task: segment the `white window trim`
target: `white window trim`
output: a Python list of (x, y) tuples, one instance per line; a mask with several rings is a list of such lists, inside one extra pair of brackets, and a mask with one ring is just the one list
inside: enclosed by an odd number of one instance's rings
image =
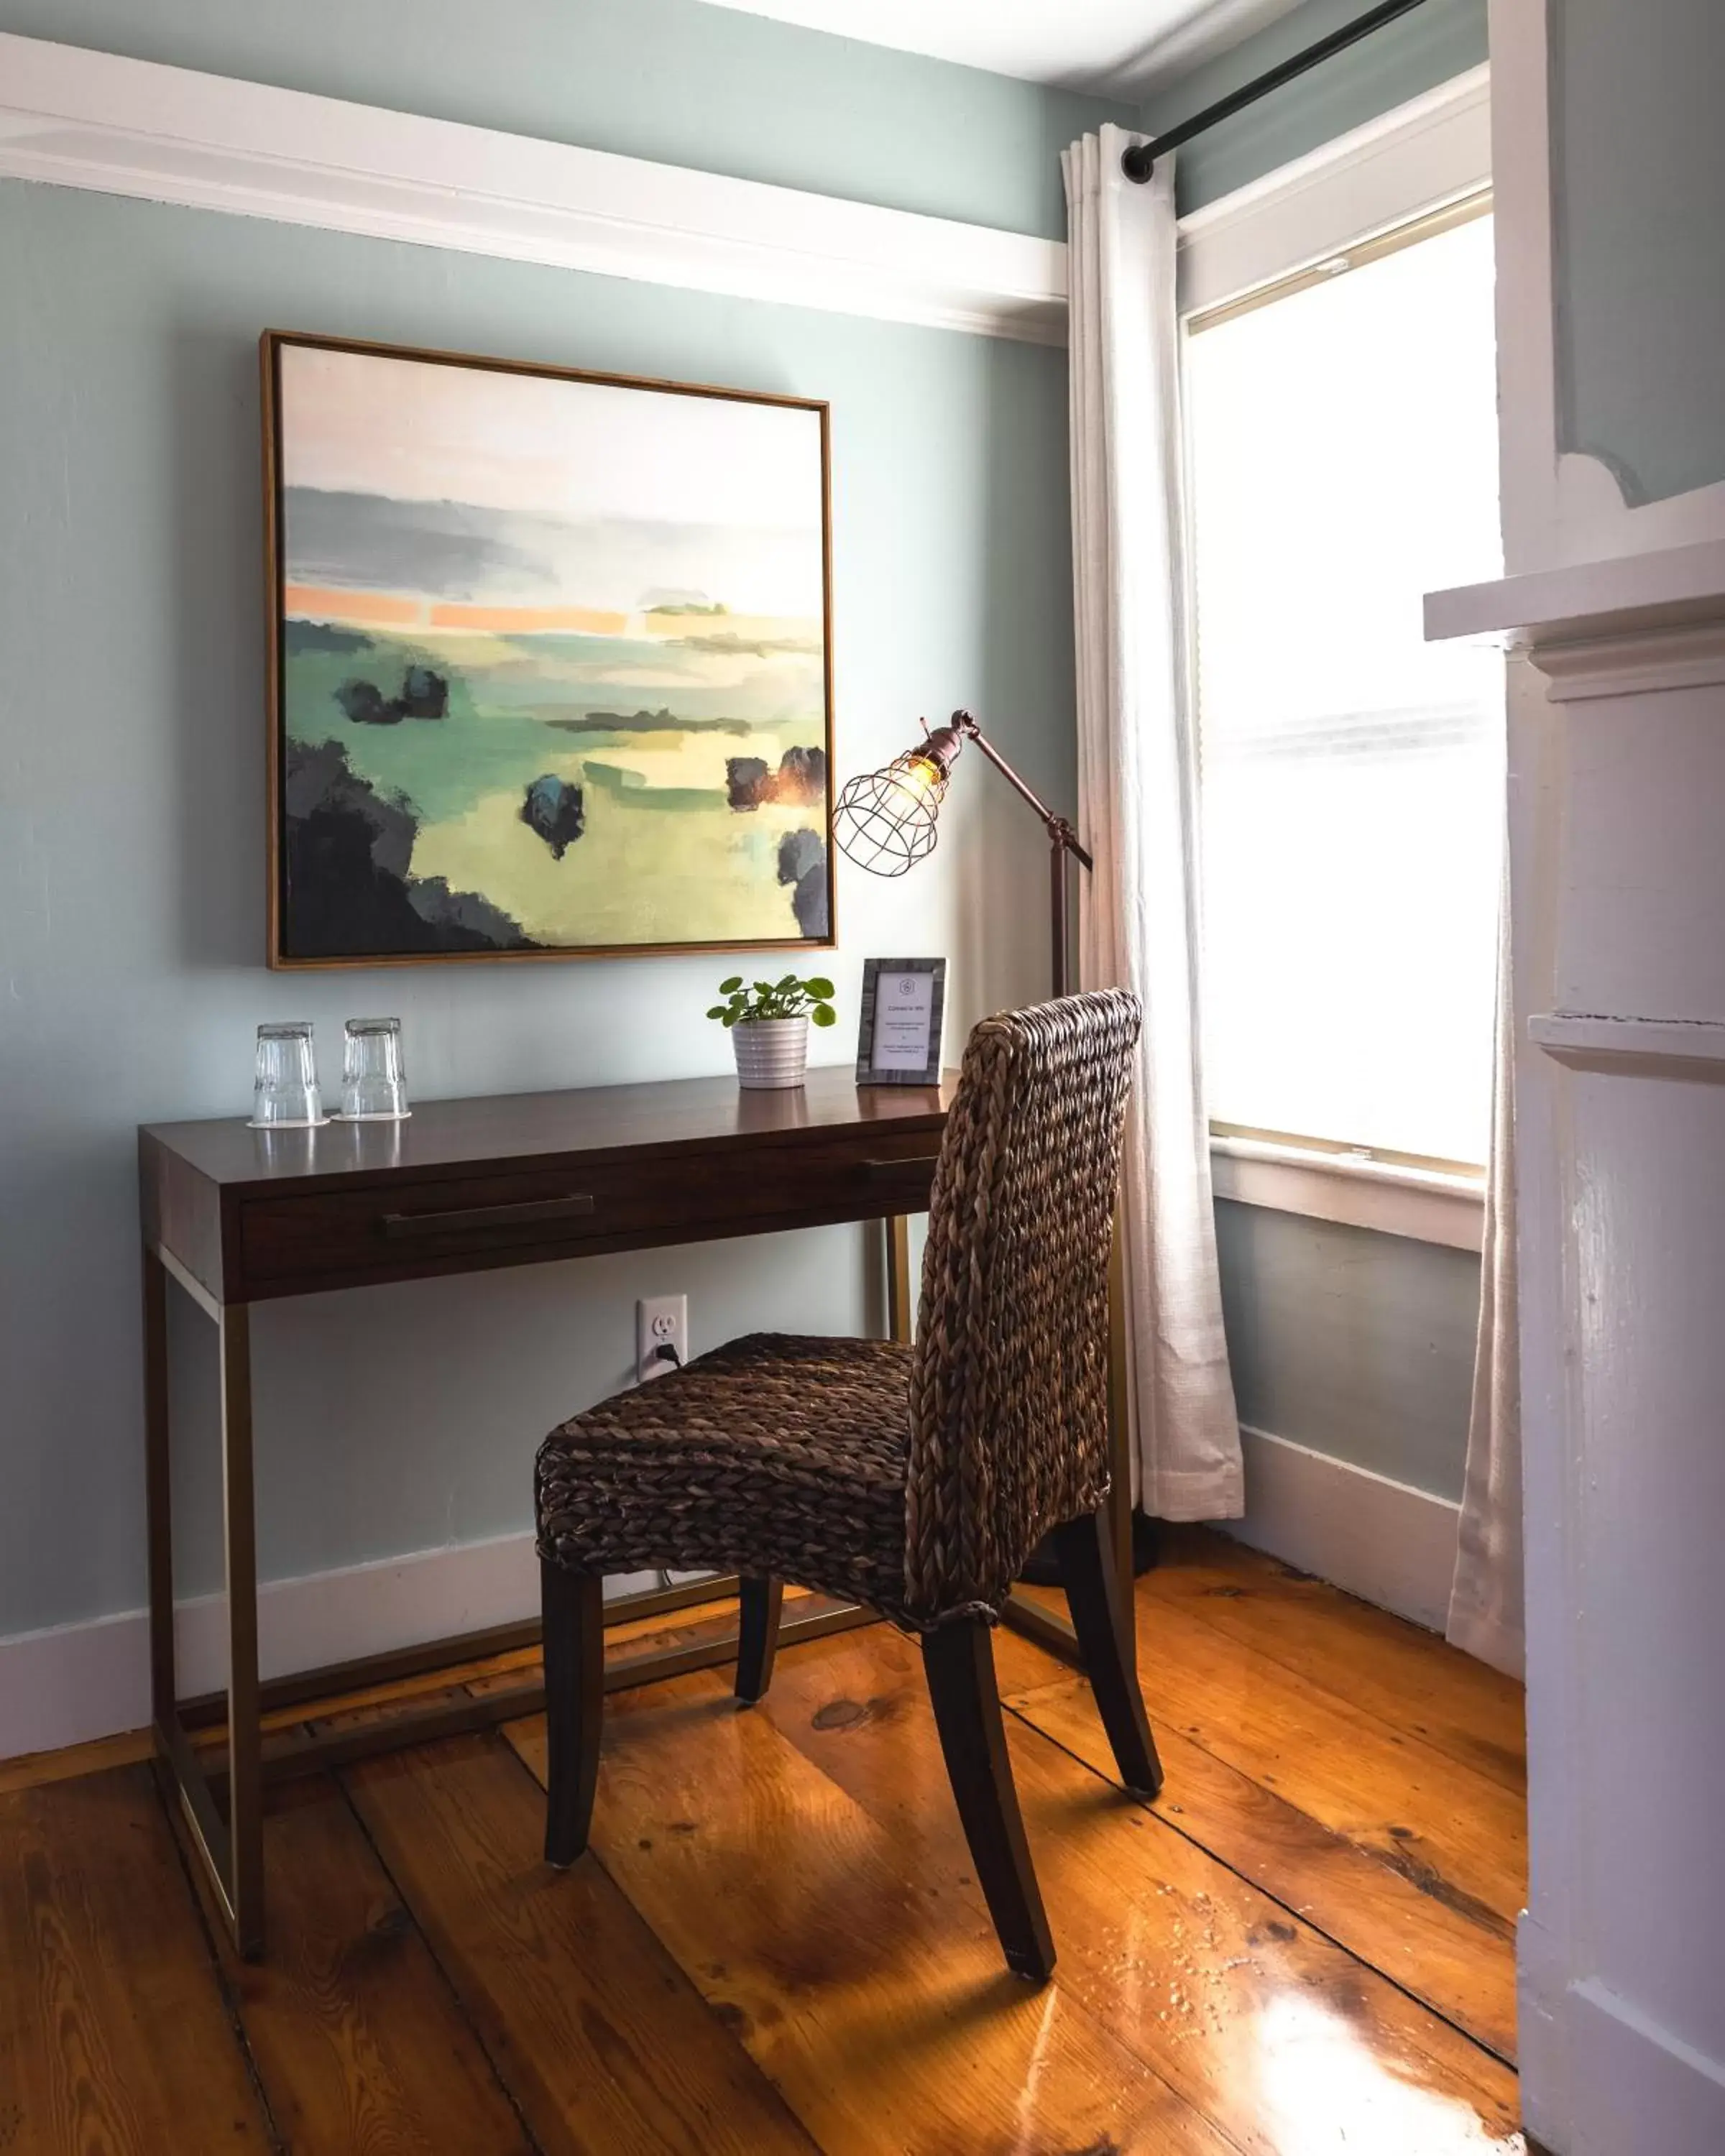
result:
[(1430, 1170), (1379, 1161), (1370, 1156), (1231, 1136), (1213, 1135), (1209, 1143), (1214, 1197), (1479, 1253), (1483, 1243), (1484, 1174)]
[[(1409, 222), (1478, 193), (1491, 182), (1490, 69), (1483, 64), (1184, 218), (1180, 222), (1179, 306), (1183, 319), (1229, 303), (1322, 263)], [(1216, 1197), (1476, 1252), (1483, 1236), (1484, 1177), (1411, 1168), (1318, 1147), (1219, 1135), (1211, 1139), (1212, 1182)]]
[(1482, 64), (1180, 219), (1178, 305), (1183, 317), (1226, 304), (1491, 185), (1490, 69)]

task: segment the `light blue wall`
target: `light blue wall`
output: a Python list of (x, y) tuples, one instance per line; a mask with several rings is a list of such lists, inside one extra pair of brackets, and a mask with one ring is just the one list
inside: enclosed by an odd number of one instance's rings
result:
[[(1196, 208), (1480, 64), (1486, 59), (1486, 0), (1423, 0), (1425, 3), (1178, 151), (1177, 191), (1182, 210)], [(1366, 12), (1363, 0), (1304, 0), (1304, 3), (1225, 54), (1160, 87), (1142, 108), (1140, 124), (1151, 133), (1183, 120)]]
[(0, 0), (0, 29), (662, 162), (1005, 228), (1065, 237), (1058, 151), (1104, 117), (1131, 124), (1132, 110), (687, 0)]
[(1551, 10), (1556, 324), (1561, 446), (1599, 456), (1611, 467), (1631, 504), (1659, 500), (1725, 480), (1725, 397), (1721, 394), (1721, 354), (1725, 352), (1725, 276), (1721, 274), (1721, 230), (1725, 228), (1725, 131), (1719, 110), (1725, 88), (1725, 9), (1714, 0), (1563, 0)]
[[(315, 1017), (327, 1071), (344, 1015), (382, 1009), (403, 1016), (410, 1081), (424, 1097), (721, 1071), (728, 1045), (701, 1017), (722, 959), (270, 976), (263, 968), (264, 680), (255, 338), (266, 324), (821, 396), (833, 402), (837, 742), (841, 768), (880, 762), (923, 712), (973, 704), (1035, 784), (1070, 804), (1073, 758), (1064, 355), (1044, 350), (8, 182), (0, 183), (0, 1635), (138, 1605), (143, 1593), (134, 1128), (141, 1121), (245, 1111), (253, 1029), (264, 1017)], [(978, 111), (1018, 118), (993, 165), (997, 222), (1047, 224), (1046, 144), (1076, 123), (1070, 102), (822, 40), (672, 0), (629, 8), (167, 6), (109, 10), (0, 7), (0, 22), (260, 72), (521, 126), (566, 110), (571, 135), (702, 161), (979, 215), (961, 142)], [(845, 1229), (271, 1306), (257, 1318), (261, 1566), (279, 1578), (526, 1526), (532, 1449), (552, 1421), (612, 1389), (628, 1370), (637, 1294), (686, 1290), (696, 1348), (750, 1324), (857, 1332), (879, 1317), (871, 1236)], [(1042, 990), (1045, 929), (1022, 809), (980, 767), (960, 791), (937, 860), (898, 886), (840, 867), (837, 963), (845, 1025), (823, 1049), (848, 1060), (861, 958), (880, 950), (944, 950), (952, 961), (952, 1039), (980, 1012)], [(181, 1460), (192, 1543), (182, 1588), (213, 1584), (213, 1477), (196, 1505)], [(193, 1322), (180, 1342), (182, 1377), (208, 1346)], [(670, 59), (654, 30), (695, 40)]]
[(1471, 1253), (1223, 1200), (1216, 1208), (1225, 1317), (1240, 1414), (1245, 1424), (1445, 1497), (1461, 1497), (1479, 1298), (1479, 1262)]

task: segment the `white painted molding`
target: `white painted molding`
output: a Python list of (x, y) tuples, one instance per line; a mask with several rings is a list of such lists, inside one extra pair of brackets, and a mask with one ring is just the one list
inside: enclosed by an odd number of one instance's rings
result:
[[(263, 1584), (259, 1594), (260, 1670), (265, 1678), (531, 1618), (538, 1609), (537, 1569), (531, 1533), (524, 1532)], [(61, 1747), (146, 1726), (150, 1719), (147, 1613), (134, 1611), (0, 1640), (0, 1758)], [(221, 1688), (226, 1678), (225, 1596), (189, 1599), (177, 1606), (176, 1635), (179, 1688), (182, 1697)]]
[(1516, 575), (1487, 583), (1427, 593), (1425, 601), (1425, 633), (1430, 640), (1519, 631), (1536, 647), (1684, 628), (1725, 619), (1725, 537), (1684, 547), (1598, 559)]
[(1725, 1023), (1698, 1019), (1640, 1018), (1555, 1013), (1534, 1014), (1528, 1020), (1528, 1038), (1548, 1055), (1570, 1068), (1651, 1077), (1669, 1077), (1725, 1084)]
[(1484, 1178), (1394, 1166), (1363, 1155), (1348, 1155), (1234, 1137), (1215, 1137), (1210, 1147), (1213, 1191), (1217, 1198), (1478, 1252), (1483, 1245)]
[(1541, 2146), (1568, 2156), (1624, 2156), (1631, 2150), (1663, 2156), (1712, 2156), (1725, 2145), (1725, 2060), (1712, 2057), (1642, 2012), (1597, 1976), (1569, 1980), (1567, 1948), (1524, 1912), (1517, 1936), (1521, 2073), (1524, 2092), (1523, 2126)]
[(1420, 1625), (1441, 1632), (1445, 1623), (1455, 1561), (1460, 1511), (1458, 1504), (1250, 1426), (1241, 1425), (1247, 1511), (1242, 1519), (1219, 1523), (1234, 1537)]
[(1065, 341), (1065, 244), (0, 33), (0, 175), (399, 241), (860, 316), (1042, 343)]
[(1558, 515), (1567, 558), (1584, 561), (1606, 555), (1661, 551), (1725, 538), (1725, 483), (1716, 483), (1661, 501), (1631, 505), (1626, 500), (1610, 466), (1587, 453), (1563, 450), (1557, 459)]
[(1559, 449), (1550, 90), (1549, 8), (1533, 0), (1490, 0), (1489, 40), (1498, 90), (1493, 146), (1496, 198), (1502, 510), (1507, 563), (1516, 574), (1644, 553), (1657, 553), (1725, 540), (1725, 482), (1650, 504), (1630, 506), (1609, 467), (1592, 454)]
[(1725, 601), (1722, 601), (1722, 619), (1695, 627), (1654, 630), (1535, 647), (1528, 654), (1531, 663), (1547, 680), (1547, 700), (1553, 704), (1617, 699), (1725, 685)]
[(1339, 254), (1410, 218), (1480, 192), (1491, 178), (1490, 69), (1484, 64), (1182, 218), (1180, 225), (1179, 304), (1183, 315), (1203, 311)]

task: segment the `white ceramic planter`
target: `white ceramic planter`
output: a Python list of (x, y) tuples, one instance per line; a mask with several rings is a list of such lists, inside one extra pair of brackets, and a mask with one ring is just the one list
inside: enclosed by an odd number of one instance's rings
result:
[(809, 1024), (806, 1015), (793, 1018), (740, 1022), (732, 1028), (740, 1086), (748, 1089), (795, 1088), (805, 1083)]

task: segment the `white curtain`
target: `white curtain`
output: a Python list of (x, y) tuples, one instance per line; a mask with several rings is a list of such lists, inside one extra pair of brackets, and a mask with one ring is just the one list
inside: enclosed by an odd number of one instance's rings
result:
[(1150, 1515), (1178, 1521), (1239, 1516), (1244, 1508), (1240, 1441), (1222, 1322), (1197, 1009), (1198, 913), (1195, 755), (1187, 636), (1172, 161), (1164, 160), (1145, 186), (1125, 178), (1120, 157), (1138, 137), (1107, 125), (1062, 157), (1069, 211), (1070, 346), (1080, 833), (1096, 860), (1093, 875), (1081, 875), (1080, 970), (1085, 986), (1129, 986), (1143, 1002), (1145, 1021), (1127, 1141), (1122, 1199), (1128, 1382), (1140, 1505)]
[(1509, 1674), (1521, 1676), (1524, 1664), (1521, 1444), (1512, 1056), (1514, 1004), (1511, 959), (1508, 875), (1507, 859), (1501, 911), (1494, 1101), (1482, 1251), (1481, 1314), (1456, 1565), (1445, 1630), (1451, 1643)]

